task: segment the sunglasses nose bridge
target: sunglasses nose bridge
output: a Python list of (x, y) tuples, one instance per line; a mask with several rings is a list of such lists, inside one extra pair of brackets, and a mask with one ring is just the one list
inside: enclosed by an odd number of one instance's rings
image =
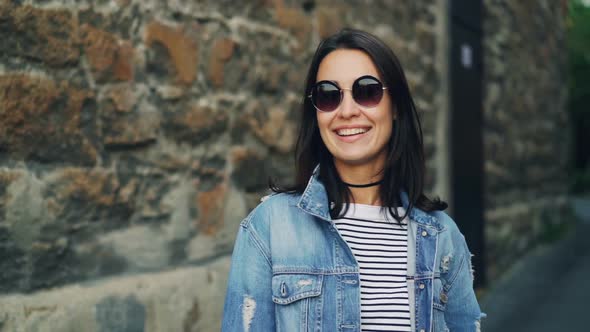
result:
[(354, 97), (353, 96), (352, 89), (350, 88), (340, 88), (340, 92), (341, 96), (340, 104), (343, 104), (345, 101), (345, 95), (346, 95), (345, 91), (348, 91), (350, 96), (351, 101), (355, 102), (354, 101)]
[(348, 91), (350, 93), (350, 97), (354, 100), (353, 88), (340, 88), (341, 98), (341, 102), (344, 99), (345, 91)]
[[(346, 117), (348, 117), (356, 114), (360, 111), (357, 103), (353, 96), (353, 89), (349, 88), (340, 88), (341, 93), (340, 112), (341, 116)], [(350, 92), (348, 97), (345, 96), (345, 91), (346, 91)]]

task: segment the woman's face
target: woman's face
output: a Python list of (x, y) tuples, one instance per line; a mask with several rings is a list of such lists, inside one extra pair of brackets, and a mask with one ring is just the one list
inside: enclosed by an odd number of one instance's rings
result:
[[(375, 107), (367, 108), (359, 105), (353, 100), (351, 90), (344, 90), (343, 98), (338, 108), (331, 112), (316, 111), (321, 138), (333, 157), (336, 165), (349, 166), (373, 164), (379, 168), (383, 167), (386, 158), (387, 144), (392, 133), (392, 123), (394, 116), (392, 108), (392, 102), (387, 91), (384, 91), (382, 99)], [(335, 82), (340, 88), (351, 89), (354, 81), (361, 76), (370, 75), (383, 82), (377, 69), (368, 55), (360, 50), (338, 49), (328, 54), (321, 62), (317, 73), (316, 82), (327, 80)]]

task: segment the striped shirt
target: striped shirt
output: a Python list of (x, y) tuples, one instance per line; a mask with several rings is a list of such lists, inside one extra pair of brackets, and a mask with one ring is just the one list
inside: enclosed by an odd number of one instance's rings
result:
[[(360, 204), (350, 204), (347, 213), (340, 219), (334, 219), (335, 226), (351, 249), (359, 265), (360, 273), (361, 299), (361, 331), (411, 331), (411, 326), (407, 282), (407, 219), (402, 220), (402, 226), (391, 216), (387, 217), (380, 212), (380, 207)], [(397, 209), (400, 215), (406, 213), (402, 207)]]

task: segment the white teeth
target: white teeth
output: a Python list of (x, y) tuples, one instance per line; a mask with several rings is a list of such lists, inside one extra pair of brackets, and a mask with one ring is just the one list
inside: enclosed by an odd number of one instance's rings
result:
[(364, 128), (351, 128), (349, 129), (343, 129), (337, 130), (337, 134), (341, 136), (347, 136), (359, 134), (364, 133), (368, 131), (368, 129)]

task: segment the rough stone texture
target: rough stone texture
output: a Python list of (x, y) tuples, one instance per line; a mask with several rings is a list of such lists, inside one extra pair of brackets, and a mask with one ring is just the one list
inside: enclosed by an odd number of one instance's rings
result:
[(80, 54), (77, 43), (78, 39), (76, 35), (77, 27), (73, 14), (70, 10), (43, 10), (35, 8), (29, 5), (17, 6), (10, 1), (1, 1), (0, 6), (0, 48), (3, 54), (19, 57), (34, 61), (41, 61), (49, 66), (61, 66), (74, 64), (78, 61)]
[(275, 18), (279, 26), (280, 27), (286, 29), (294, 35), (297, 41), (297, 45), (294, 45), (293, 50), (298, 51), (304, 50), (308, 45), (310, 38), (311, 26), (310, 17), (306, 14), (302, 8), (286, 6), (282, 0), (274, 0)]
[(148, 46), (159, 44), (165, 47), (173, 64), (178, 82), (183, 84), (190, 85), (194, 80), (197, 74), (198, 56), (198, 52), (197, 43), (193, 34), (181, 27), (172, 27), (161, 23), (157, 21), (152, 21), (146, 28), (145, 41)]
[(17, 74), (0, 75), (0, 154), (3, 158), (30, 159), (40, 162), (69, 162), (90, 165), (96, 163), (97, 149), (89, 140), (85, 133), (92, 132), (94, 124), (84, 122), (84, 118), (92, 116), (91, 111), (87, 106), (92, 103), (92, 92), (73, 86), (66, 82), (56, 82), (49, 79)]
[[(2, 275), (3, 291), (30, 292), (74, 282), (125, 273), (156, 270), (229, 253), (238, 222), (266, 191), (269, 174), (286, 182), (293, 172), (290, 160), (294, 142), (300, 90), (306, 67), (318, 40), (347, 24), (371, 30), (395, 45), (418, 81), (423, 70), (436, 78), (430, 55), (418, 57), (415, 42), (399, 33), (405, 29), (375, 8), (363, 8), (362, 21), (350, 15), (351, 4), (325, 3), (317, 5), (287, 1), (260, 1), (230, 6), (182, 1), (172, 3), (124, 1), (109, 3), (81, 2), (75, 5), (55, 0), (51, 4), (32, 1), (28, 6), (6, 1), (0, 11), (8, 33), (0, 45), (8, 57), (0, 77), (1, 101), (0, 153), (4, 167), (18, 170), (27, 185), (7, 185), (0, 194), (1, 210), (7, 219), (2, 228), (7, 250), (14, 256), (11, 271)], [(427, 14), (432, 2), (421, 2), (413, 7), (389, 4), (398, 15), (414, 15), (415, 20), (426, 26), (433, 24)], [(24, 213), (24, 199), (28, 194), (38, 208)], [(424, 96), (422, 106), (431, 108), (434, 100), (431, 94)], [(31, 49), (19, 49), (28, 38), (32, 38)], [(30, 24), (19, 23), (23, 16)], [(426, 35), (435, 31), (424, 29)]]
[[(360, 6), (355, 1), (317, 1), (263, 0), (234, 2), (174, 0), (65, 1), (61, 0), (0, 1), (0, 295), (0, 331), (218, 331), (229, 258), (213, 259), (230, 254), (239, 223), (267, 191), (268, 176), (288, 183), (293, 173), (292, 153), (305, 70), (320, 39), (347, 25), (374, 32), (396, 51), (404, 67), (424, 124), (428, 192), (437, 187), (437, 144), (434, 133), (440, 124), (439, 104), (445, 101), (440, 64), (446, 50), (436, 41), (448, 37), (441, 21), (445, 14), (439, 1), (373, 1), (371, 6)], [(523, 5), (486, 1), (485, 78), (487, 213), (490, 256), (500, 270), (511, 262), (498, 260), (508, 251), (524, 252), (547, 225), (559, 225), (558, 214), (532, 209), (561, 195), (563, 171), (561, 153), (563, 118), (563, 23), (557, 6), (545, 1), (533, 12)], [(520, 236), (532, 228), (529, 236)]]
[(110, 78), (116, 80), (128, 81), (133, 79), (133, 48), (128, 41), (121, 40), (112, 34), (84, 23), (80, 28), (80, 34), (81, 42), (84, 48), (84, 53), (90, 65), (91, 69), (96, 81), (102, 81)]
[(103, 142), (106, 148), (111, 148), (122, 147), (120, 148), (140, 147), (156, 141), (159, 133), (161, 118), (160, 114), (147, 100), (149, 93), (144, 85), (124, 83), (107, 86), (103, 91), (100, 103), (100, 115), (102, 123)]
[(317, 7), (318, 33), (320, 38), (325, 38), (335, 33), (343, 27), (342, 17), (345, 15), (347, 8), (336, 7), (330, 6)]
[[(438, 56), (436, 47), (421, 52), (412, 34), (415, 21), (421, 26), (421, 40), (432, 41), (437, 33), (431, 12), (435, 0), (420, 1), (410, 6), (385, 2), (361, 8), (356, 16), (354, 2), (251, 1), (231, 3), (212, 1), (68, 1), (55, 0), (25, 2), (3, 1), (0, 10), (0, 268), (0, 331), (218, 331), (229, 258), (239, 223), (267, 191), (268, 176), (288, 183), (293, 171), (292, 155), (304, 73), (319, 39), (348, 25), (373, 31), (395, 48), (407, 69), (423, 110), (433, 110), (440, 80), (432, 60)], [(409, 19), (391, 20), (391, 12)], [(425, 132), (432, 132), (432, 120)]]
[(565, 8), (560, 1), (541, 1), (533, 7), (522, 2), (512, 1), (489, 1), (485, 0), (484, 41), (484, 145), (486, 184), (486, 229), (489, 277), (494, 279), (531, 247), (549, 230), (558, 229), (568, 222), (567, 203), (567, 142), (568, 126), (565, 108), (566, 97)]
[(229, 263), (229, 258), (225, 257), (197, 267), (181, 268), (173, 271), (122, 277), (114, 280), (107, 280), (89, 284), (77, 284), (28, 295), (11, 295), (0, 298), (0, 331), (22, 332), (26, 331), (95, 332), (138, 332), (183, 331), (189, 332), (204, 331), (219, 331)]
[(223, 38), (217, 40), (212, 47), (209, 64), (209, 77), (213, 83), (216, 87), (220, 87), (223, 85), (224, 77), (224, 65), (231, 57), (234, 51), (235, 46), (235, 42), (232, 40), (227, 38)]
[(285, 153), (291, 151), (294, 145), (296, 138), (296, 125), (294, 120), (291, 115), (293, 113), (284, 107), (272, 107), (265, 109), (261, 101), (251, 101), (245, 108), (243, 113), (238, 120), (243, 121), (255, 136), (266, 145), (275, 149), (280, 152)]
[(99, 324), (99, 331), (104, 332), (110, 331), (131, 332), (143, 332), (145, 328), (146, 312), (144, 306), (140, 303), (138, 301), (134, 295), (130, 295), (124, 298), (113, 296), (102, 299), (99, 303), (96, 304), (96, 319)]
[(170, 136), (177, 141), (191, 143), (196, 145), (205, 142), (211, 138), (215, 138), (226, 131), (229, 118), (228, 114), (222, 110), (203, 107), (193, 104), (181, 109), (173, 115), (169, 115), (163, 126), (164, 131)]

